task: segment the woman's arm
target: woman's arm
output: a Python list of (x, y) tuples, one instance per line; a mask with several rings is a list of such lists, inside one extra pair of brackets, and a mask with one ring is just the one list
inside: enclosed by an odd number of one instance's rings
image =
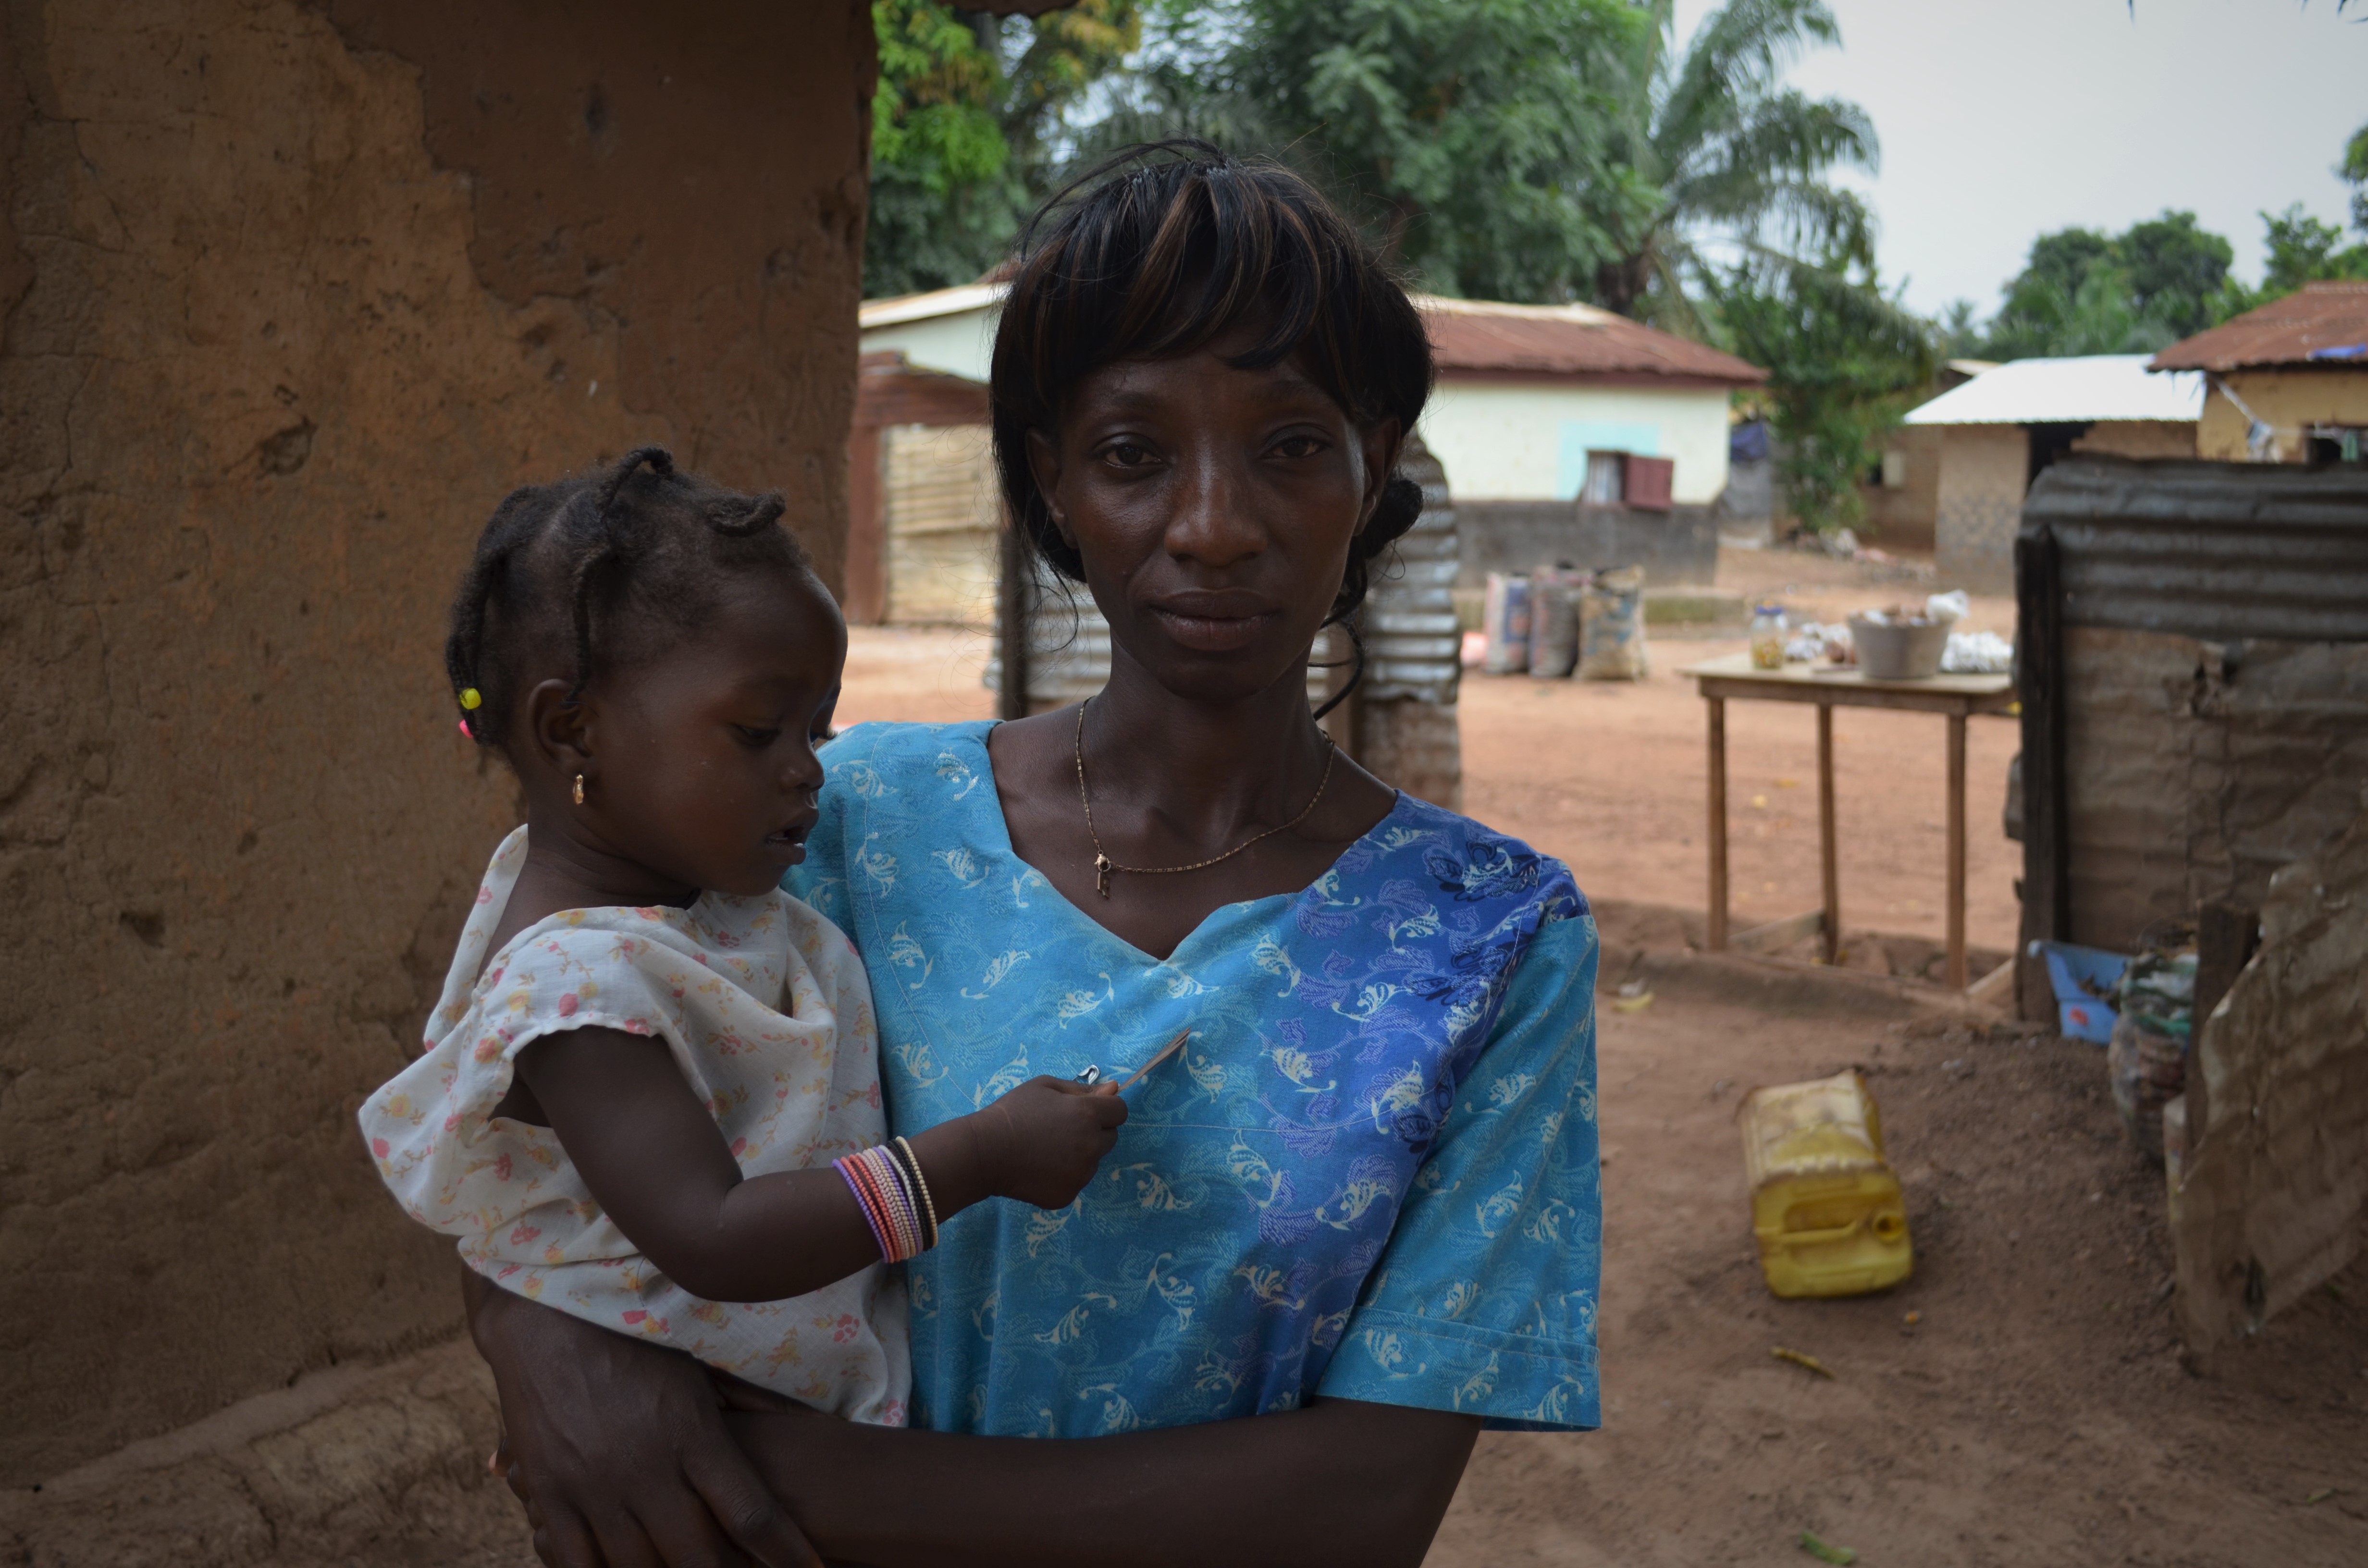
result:
[(1121, 1436), (1071, 1440), (971, 1437), (839, 1424), (811, 1415), (732, 1415), (726, 1420), (774, 1494), (830, 1561), (886, 1568), (1101, 1567), (1117, 1562), (1138, 1568), (1359, 1563), (1363, 1568), (1419, 1565), (1457, 1487), (1482, 1424), (1476, 1415), (1353, 1401), (1324, 1401), (1300, 1411)]
[(726, 1427), (722, 1404), (707, 1369), (685, 1354), (616, 1334), (514, 1295), (466, 1272), (463, 1298), (475, 1344), (493, 1370), (502, 1410), (506, 1475), (527, 1506), (536, 1551), (544, 1562), (573, 1568), (690, 1568), (747, 1560), (769, 1568), (822, 1568), (822, 1563)]
[[(747, 1177), (662, 1041), (606, 1028), (588, 1027), (541, 1036), (520, 1050), (516, 1067), (592, 1195), (636, 1248), (683, 1290), (714, 1301), (772, 1301), (803, 1295), (856, 1273), (880, 1258), (880, 1247), (846, 1181), (830, 1166)], [(1064, 1207), (1093, 1175), (1127, 1116), (1127, 1106), (1109, 1092), (1040, 1077), (1021, 1085), (980, 1111), (935, 1127), (910, 1139), (940, 1221), (993, 1194), (1006, 1194), (1049, 1208)]]

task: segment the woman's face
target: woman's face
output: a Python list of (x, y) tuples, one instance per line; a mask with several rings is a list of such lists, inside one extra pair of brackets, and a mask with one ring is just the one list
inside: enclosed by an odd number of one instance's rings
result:
[(1314, 636), (1336, 597), (1354, 540), (1371, 517), (1397, 452), (1396, 422), (1360, 431), (1328, 394), (1291, 361), (1263, 369), (1239, 369), (1226, 361), (1256, 344), (1255, 329), (1242, 328), (1182, 358), (1118, 361), (1093, 371), (1072, 388), (1055, 431), (1030, 433), (1029, 460), (1058, 529), (1081, 555), (1091, 594), (1110, 622), (1117, 648), (1176, 694), (1220, 703), (1243, 699), (1301, 670)]

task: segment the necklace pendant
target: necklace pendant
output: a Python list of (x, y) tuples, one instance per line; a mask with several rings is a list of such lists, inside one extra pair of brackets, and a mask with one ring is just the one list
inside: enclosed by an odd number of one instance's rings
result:
[(1109, 898), (1110, 874), (1116, 868), (1105, 854), (1098, 853), (1095, 859), (1095, 867), (1097, 874), (1097, 890), (1100, 896)]

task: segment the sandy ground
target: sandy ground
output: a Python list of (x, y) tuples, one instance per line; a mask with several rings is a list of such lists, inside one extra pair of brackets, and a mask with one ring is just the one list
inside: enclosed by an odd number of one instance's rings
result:
[[(2368, 1562), (2368, 1268), (2360, 1264), (2251, 1343), (2183, 1364), (2171, 1324), (2162, 1176), (2124, 1148), (2096, 1048), (2060, 1040), (1908, 1033), (1901, 1027), (1666, 997), (1638, 1016), (1604, 1010), (1600, 1040), (1608, 1241), (1600, 1318), (1605, 1428), (1593, 1436), (1486, 1436), (1431, 1555), (1433, 1568), (1513, 1564), (1804, 1564), (1801, 1532), (1857, 1551), (1863, 1568), (2110, 1564), (2323, 1568)], [(1750, 1244), (1735, 1111), (1742, 1087), (1826, 1074), (1855, 1062), (1868, 1073), (1907, 1193), (1918, 1273), (1894, 1292), (1853, 1301), (1780, 1302), (1762, 1289)], [(1816, 1356), (1836, 1374), (1827, 1381), (1770, 1355), (1778, 1345)]]

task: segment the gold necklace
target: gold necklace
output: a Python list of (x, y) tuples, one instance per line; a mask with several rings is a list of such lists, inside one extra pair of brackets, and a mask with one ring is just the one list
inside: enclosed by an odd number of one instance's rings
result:
[(1201, 869), (1233, 858), (1266, 837), (1298, 825), (1311, 814), (1322, 799), (1338, 751), (1327, 733), (1326, 763), (1316, 790), (1305, 808), (1289, 822), (1264, 830), (1221, 855), (1188, 865), (1161, 868), (1145, 868), (1122, 865), (1111, 859), (1102, 848), (1094, 824), (1082, 746), (1086, 703), (1080, 703), (1076, 736), (1076, 763), (1081, 802), (1089, 836), (1096, 850), (1097, 892), (1107, 900), (1110, 894), (1110, 879), (1114, 870), (1138, 874), (1174, 874)]

